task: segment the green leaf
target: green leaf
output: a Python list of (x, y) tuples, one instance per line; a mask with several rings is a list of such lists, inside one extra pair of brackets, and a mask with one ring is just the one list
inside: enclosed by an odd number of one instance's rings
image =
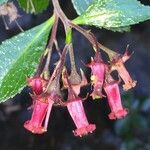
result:
[(34, 14), (40, 13), (45, 10), (46, 10), (49, 4), (49, 0), (18, 0), (19, 3), (22, 8), (28, 13), (36, 13)]
[(50, 29), (51, 29), (54, 20), (53, 16), (51, 19), (42, 24), (16, 36), (3, 42), (0, 46), (0, 102), (6, 101), (7, 99), (12, 97), (21, 91), (26, 84), (26, 78), (27, 76), (31, 76), (34, 72), (39, 62), (39, 60), (41, 56), (44, 51), (47, 41)]
[[(75, 9), (78, 14), (79, 15), (80, 15), (85, 12), (88, 7), (92, 4), (94, 0), (81, 0), (83, 1), (79, 0), (72, 0), (73, 5)], [(123, 31), (128, 32), (130, 31), (130, 26), (126, 26), (124, 27), (116, 28), (112, 28), (110, 27), (105, 29), (111, 30), (115, 32), (117, 31), (120, 32), (125, 32)]]
[(107, 28), (105, 29), (109, 30), (116, 32), (129, 32), (130, 30), (130, 26), (126, 26), (124, 27), (112, 28)]
[(94, 0), (72, 0), (73, 5), (75, 9), (78, 14), (79, 15), (80, 15), (85, 12), (85, 11), (88, 7), (89, 5), (90, 7), (90, 3), (91, 5)]
[(7, 2), (9, 0), (0, 0), (0, 5)]
[(74, 20), (74, 23), (79, 24), (93, 25), (101, 28), (101, 27), (112, 30), (116, 30), (116, 31), (120, 30), (129, 29), (130, 24), (131, 25), (136, 24), (143, 21), (150, 19), (150, 7), (142, 5), (139, 1), (135, 0), (95, 0), (88, 8), (85, 12)]

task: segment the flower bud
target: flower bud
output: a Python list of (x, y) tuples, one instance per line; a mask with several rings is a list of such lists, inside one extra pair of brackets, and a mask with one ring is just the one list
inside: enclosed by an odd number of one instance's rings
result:
[[(71, 84), (72, 87), (76, 95), (79, 95), (80, 93), (81, 87), (85, 86), (86, 84), (87, 86), (87, 80), (84, 73), (82, 69), (80, 69), (81, 75), (81, 77), (79, 75), (79, 78), (81, 78), (79, 81), (76, 81), (73, 77), (72, 79), (70, 75), (69, 77)], [(64, 68), (62, 72), (62, 79), (64, 87), (64, 88), (68, 88), (68, 85), (67, 80), (64, 74), (64, 73), (66, 70), (66, 68)], [(76, 83), (71, 82), (71, 81), (75, 81)]]
[(40, 77), (34, 77), (32, 78), (28, 78), (27, 81), (28, 85), (32, 88), (33, 93), (36, 95), (40, 95), (43, 91), (44, 87), (46, 83), (46, 81)]

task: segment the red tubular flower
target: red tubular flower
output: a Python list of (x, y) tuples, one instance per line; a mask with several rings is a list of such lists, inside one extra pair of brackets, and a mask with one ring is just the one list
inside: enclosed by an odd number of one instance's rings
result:
[(102, 93), (102, 88), (104, 80), (105, 69), (105, 65), (101, 59), (99, 55), (99, 53), (97, 53), (94, 59), (95, 60), (91, 60), (93, 61), (89, 64), (87, 65), (91, 68), (92, 72), (91, 79), (93, 87), (94, 88), (92, 93), (91, 95), (93, 99), (101, 98), (103, 96)]
[(122, 79), (124, 83), (123, 88), (125, 91), (126, 91), (136, 86), (136, 81), (132, 79), (130, 75), (125, 67), (124, 63), (130, 58), (130, 54), (129, 56), (127, 49), (125, 53), (122, 57), (120, 56), (119, 56), (113, 60), (112, 64), (112, 68), (113, 70), (117, 70), (119, 75)]
[(89, 123), (86, 116), (82, 102), (83, 101), (79, 98), (76, 99), (68, 102), (67, 103), (67, 107), (70, 114), (77, 128), (77, 129), (73, 131), (73, 132), (75, 136), (79, 136), (82, 137), (84, 135), (88, 134), (89, 132), (92, 133), (96, 128), (95, 124), (89, 124)]
[(29, 120), (24, 123), (24, 127), (28, 130), (35, 134), (41, 134), (47, 131), (48, 130), (41, 125), (43, 125), (43, 121), (46, 115), (48, 109), (48, 105), (51, 110), (53, 103), (53, 101), (44, 101), (46, 100), (42, 97), (37, 97), (37, 100), (36, 98), (33, 108), (34, 106), (33, 110), (31, 120)]
[(110, 83), (106, 83), (104, 87), (104, 89), (107, 95), (108, 101), (109, 107), (110, 105), (111, 113), (107, 116), (109, 116), (109, 119), (119, 119), (127, 115), (128, 113), (127, 109), (125, 108), (123, 108), (121, 101), (120, 93), (118, 83), (115, 81), (114, 81)]
[(125, 84), (123, 85), (123, 89), (126, 91), (136, 86), (136, 81), (132, 80), (132, 79), (125, 67), (122, 61), (121, 60), (119, 61), (116, 63), (115, 62), (115, 67), (118, 72), (119, 76), (121, 77)]
[(34, 94), (39, 95), (43, 92), (43, 89), (45, 85), (46, 81), (40, 77), (35, 77), (31, 78), (28, 78), (27, 81), (29, 86), (31, 87)]

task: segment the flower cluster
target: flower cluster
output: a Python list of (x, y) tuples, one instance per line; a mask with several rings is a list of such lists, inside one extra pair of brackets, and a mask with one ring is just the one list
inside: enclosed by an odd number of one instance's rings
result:
[[(63, 12), (59, 4), (58, 0), (52, 0), (53, 6), (54, 8), (53, 15), (50, 20), (45, 24), (47, 30), (48, 26), (52, 27), (51, 34), (50, 38), (44, 53), (41, 58), (38, 66), (35, 73), (32, 77), (27, 78), (27, 84), (31, 89), (32, 107), (32, 114), (29, 120), (25, 121), (24, 126), (27, 130), (35, 134), (42, 134), (46, 132), (48, 127), (49, 120), (53, 106), (61, 106), (66, 107), (67, 110), (76, 127), (73, 131), (73, 135), (81, 137), (90, 133), (96, 130), (96, 125), (89, 121), (83, 105), (84, 100), (87, 100), (90, 95), (93, 100), (98, 99), (107, 99), (110, 110), (110, 112), (107, 117), (112, 120), (124, 118), (128, 113), (128, 109), (124, 108), (122, 104), (121, 96), (119, 87), (120, 83), (123, 83), (123, 90), (126, 91), (136, 86), (136, 81), (133, 80), (127, 70), (124, 64), (130, 57), (128, 50), (122, 55), (115, 52), (107, 48), (98, 42), (95, 37), (91, 32), (86, 30), (79, 26), (75, 22), (68, 19)], [(91, 72), (90, 80), (89, 82), (82, 69), (78, 70), (76, 66), (73, 47), (72, 40), (72, 29), (76, 30), (86, 37), (91, 44), (95, 52), (95, 56), (91, 58), (91, 62), (84, 65), (88, 68), (90, 68)], [(4, 16), (8, 16), (10, 23), (15, 21), (21, 31), (22, 29), (16, 20), (19, 16), (16, 8), (12, 2), (0, 5), (0, 17), (1, 15), (7, 29), (8, 27)], [(63, 24), (65, 32), (66, 37), (64, 49), (61, 51), (57, 42), (57, 33), (58, 23), (60, 19)], [(54, 68), (51, 73), (50, 65), (53, 48), (56, 50), (59, 58), (55, 64), (53, 64)], [(86, 98), (83, 98), (81, 94), (81, 89), (90, 84), (92, 90), (87, 94)], [(109, 57), (109, 62), (103, 60), (100, 51), (100, 49), (104, 51)], [(68, 64), (65, 64), (66, 56), (69, 52), (70, 68), (70, 72), (67, 68)], [(117, 72), (118, 77), (119, 81), (115, 80), (113, 72)], [(66, 90), (67, 96), (64, 96), (62, 93)]]
[[(27, 83), (32, 89), (31, 95), (33, 100), (33, 109), (31, 119), (25, 122), (24, 127), (33, 133), (37, 134), (41, 134), (47, 131), (47, 129), (51, 112), (53, 106), (61, 106), (66, 107), (76, 127), (73, 131), (74, 135), (81, 137), (96, 130), (96, 125), (88, 121), (87, 115), (84, 108), (83, 102), (88, 99), (88, 96), (90, 96), (94, 99), (100, 99), (104, 98), (107, 99), (110, 108), (110, 112), (107, 117), (110, 119), (120, 119), (124, 117), (128, 114), (128, 110), (122, 105), (121, 94), (120, 95), (119, 85), (121, 82), (115, 80), (113, 75), (113, 71), (117, 71), (119, 79), (123, 82), (123, 90), (126, 91), (136, 86), (136, 81), (132, 80), (124, 64), (130, 57), (127, 49), (124, 55), (119, 54), (103, 46), (98, 42), (93, 34), (89, 31), (87, 31), (69, 21), (65, 16), (65, 14), (59, 15), (61, 11), (57, 0), (56, 3), (53, 3), (56, 11), (54, 14), (55, 17), (54, 24), (52, 28), (51, 36), (45, 52), (42, 57), (39, 65), (36, 71), (34, 76), (27, 79)], [(72, 28), (76, 29), (86, 37), (92, 45), (95, 52), (95, 57), (91, 58), (91, 62), (85, 64), (86, 67), (91, 69), (90, 83), (87, 79), (81, 67), (79, 72), (76, 66), (72, 41)], [(64, 25), (66, 33), (66, 42), (63, 50), (61, 51), (59, 47), (57, 42), (56, 35), (59, 18), (60, 18)], [(52, 52), (54, 45), (55, 47), (59, 58), (52, 72), (51, 73), (49, 67), (51, 60)], [(92, 90), (87, 94), (86, 98), (82, 98), (81, 89), (90, 84)], [(110, 60), (106, 63), (103, 59), (99, 50), (100, 49), (104, 50), (108, 55)], [(70, 72), (68, 68), (67, 69), (68, 64), (65, 64), (66, 56), (69, 52), (70, 62)], [(62, 94), (65, 90), (67, 94), (67, 98)]]
[(132, 80), (132, 79), (129, 74), (124, 65), (124, 62), (130, 58), (130, 56), (128, 53), (128, 51), (126, 51), (126, 52), (123, 56), (119, 55), (115, 56), (112, 61), (108, 64), (105, 64), (102, 60), (98, 51), (95, 56), (95, 57), (88, 66), (91, 68), (92, 73), (91, 77), (91, 81), (93, 86), (93, 90), (92, 95), (93, 99), (99, 98), (103, 96), (102, 92), (103, 88), (105, 92), (108, 100), (108, 104), (110, 108), (111, 112), (108, 116), (110, 120), (111, 119), (118, 119), (122, 118), (128, 114), (128, 112), (126, 108), (123, 108), (121, 100), (120, 92), (119, 87), (119, 81), (115, 81), (111, 75), (112, 71), (117, 70), (119, 78), (121, 78), (123, 81), (124, 82), (123, 89), (126, 91), (136, 86), (136, 81)]
[[(72, 74), (68, 75), (67, 69), (64, 66), (64, 57), (63, 53), (60, 59), (57, 64), (56, 68), (50, 78), (45, 81), (44, 76), (35, 76), (27, 79), (28, 86), (30, 86), (32, 90), (33, 108), (31, 119), (25, 122), (24, 125), (25, 128), (35, 134), (41, 134), (47, 131), (48, 124), (51, 111), (52, 107), (59, 105), (67, 107), (67, 109), (76, 127), (76, 128), (73, 132), (75, 136), (79, 136), (81, 137), (88, 134), (93, 132), (96, 128), (96, 125), (89, 123), (84, 109), (83, 102), (82, 98), (79, 96), (81, 87), (86, 86), (88, 82), (82, 70), (81, 71), (81, 77), (75, 69), (74, 70), (76, 75), (72, 79)], [(108, 115), (109, 119), (120, 119), (124, 117), (128, 114), (128, 110), (123, 107), (119, 88), (119, 84), (122, 82), (117, 81), (113, 78), (112, 71), (117, 70), (119, 78), (124, 82), (123, 89), (126, 91), (130, 89), (136, 85), (136, 81), (132, 80), (129, 74), (124, 65), (124, 62), (130, 57), (127, 51), (124, 55), (116, 55), (109, 64), (104, 63), (101, 57), (100, 52), (96, 51), (94, 58), (91, 58), (91, 62), (85, 65), (91, 69), (91, 78), (92, 93), (89, 95), (94, 99), (99, 99), (105, 97), (107, 97), (108, 104), (110, 108), (110, 112)], [(68, 97), (66, 101), (61, 94), (61, 89), (68, 89)], [(61, 80), (64, 88), (59, 85)]]
[[(67, 78), (69, 77), (64, 75), (65, 72), (63, 72), (62, 77), (63, 75), (63, 79), (65, 79), (66, 86), (68, 87), (68, 99), (65, 103), (61, 101), (61, 97), (58, 91), (58, 85), (54, 79), (52, 83), (51, 82), (51, 87), (47, 93), (43, 92), (45, 88), (48, 83), (49, 82), (40, 77), (35, 77), (27, 79), (27, 82), (29, 86), (30, 86), (32, 90), (33, 108), (31, 119), (25, 122), (24, 125), (25, 128), (35, 134), (41, 134), (47, 131), (48, 121), (50, 116), (51, 110), (53, 105), (58, 103), (58, 100), (62, 102), (64, 106), (66, 106), (70, 115), (72, 118), (77, 128), (78, 129), (73, 130), (74, 135), (82, 137), (82, 136), (93, 132), (96, 128), (95, 124), (89, 124), (84, 109), (81, 98), (77, 96), (80, 93), (76, 93), (75, 87), (71, 85), (69, 79)], [(83, 79), (83, 75), (82, 73), (82, 77)]]

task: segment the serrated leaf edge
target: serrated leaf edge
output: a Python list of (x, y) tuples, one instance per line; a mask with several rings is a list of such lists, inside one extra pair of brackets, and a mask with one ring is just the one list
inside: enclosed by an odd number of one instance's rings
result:
[[(45, 25), (43, 29), (39, 31), (39, 32), (35, 37), (33, 41), (29, 43), (22, 54), (22, 55), (19, 55), (21, 56), (17, 58), (19, 58), (25, 53), (25, 50), (29, 48), (32, 44), (40, 35), (41, 33), (42, 35), (42, 31), (43, 33), (45, 29), (46, 30), (49, 26), (53, 24), (54, 20), (54, 16), (52, 16), (49, 20), (45, 22)], [(24, 87), (25, 89), (26, 85), (23, 86), (19, 89), (17, 93), (10, 96), (8, 96), (4, 98), (3, 99), (4, 96), (1, 98), (0, 103), (4, 102), (9, 99), (13, 98), (16, 94), (20, 94)], [(14, 64), (18, 61), (14, 61), (13, 64)], [(36, 66), (35, 68), (34, 72), (36, 70)], [(35, 73), (33, 72), (34, 73), (30, 75), (32, 75)]]

